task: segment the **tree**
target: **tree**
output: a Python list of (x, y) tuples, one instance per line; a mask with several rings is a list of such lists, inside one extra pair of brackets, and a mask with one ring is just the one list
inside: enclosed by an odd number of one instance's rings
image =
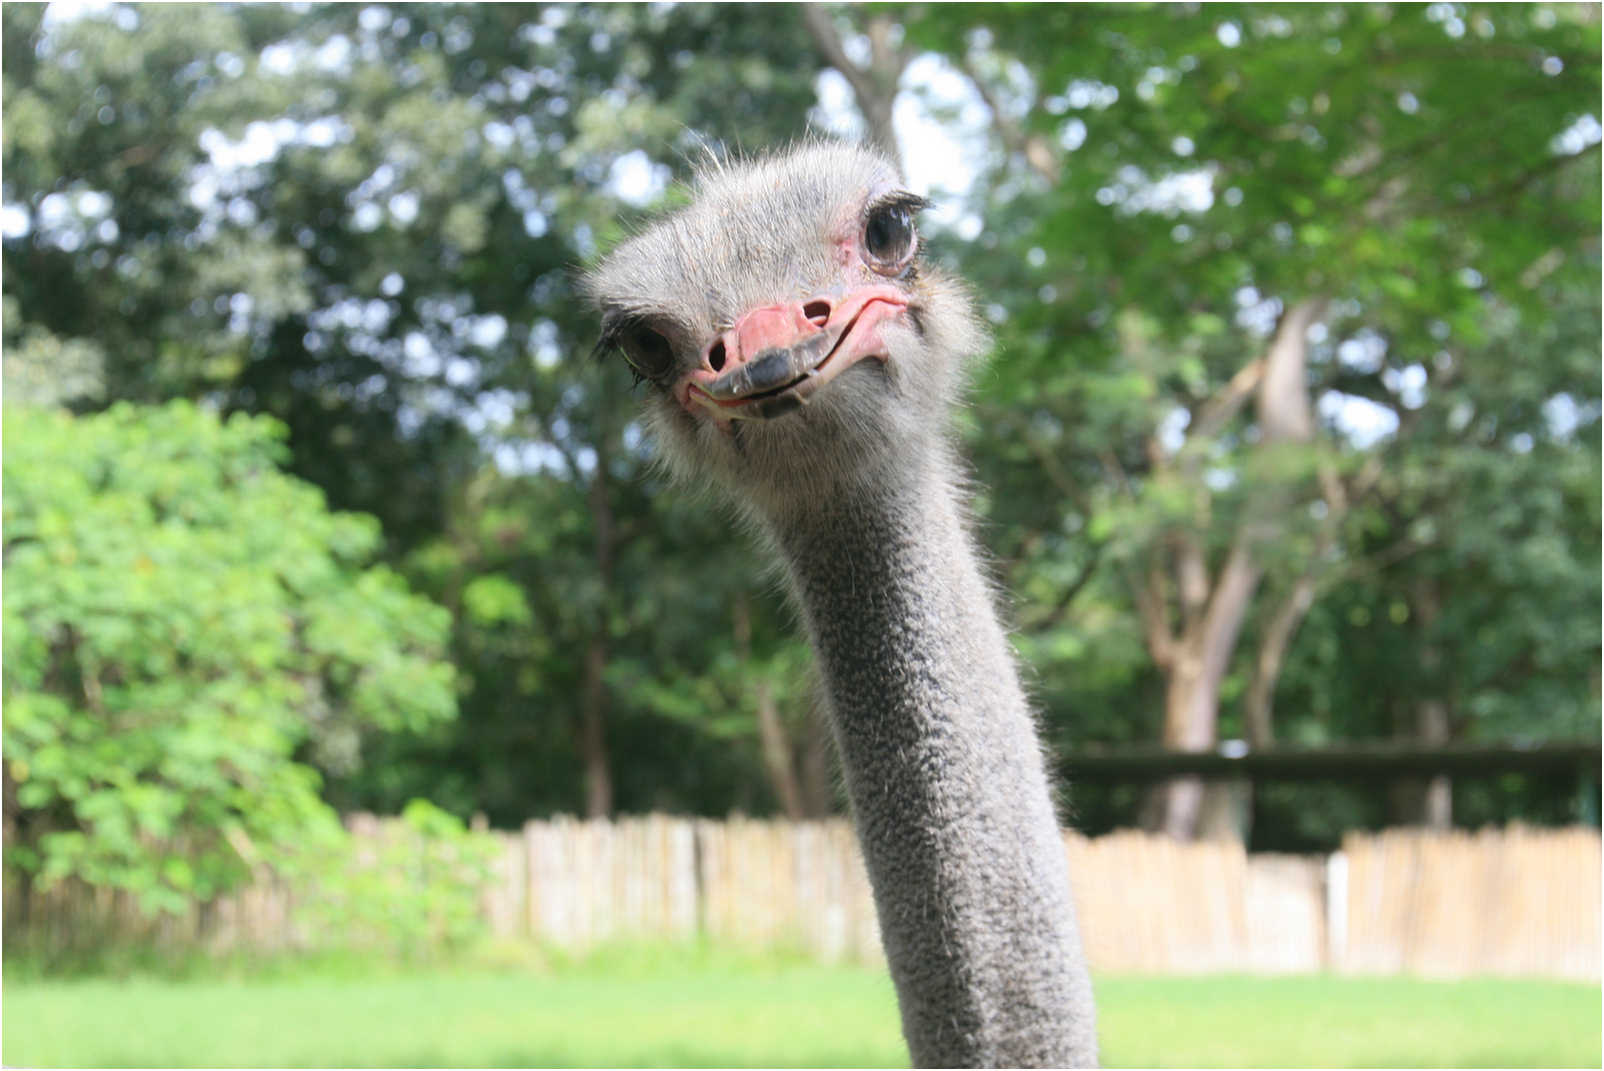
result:
[(411, 593), (393, 570), (369, 564), (381, 542), (371, 517), (328, 512), (317, 489), (281, 473), (283, 429), (269, 418), (220, 418), (186, 402), (154, 408), (120, 404), (99, 415), (75, 418), (60, 410), (10, 408), (4, 420), (4, 746), (6, 867), (32, 882), (70, 878), (135, 894), (151, 909), (209, 901), (242, 881), (255, 863), (291, 859), (305, 838), (338, 829), (309, 760), (337, 769), (353, 761), (363, 733), (424, 730), (455, 716), (452, 667), (441, 658), (450, 623), (444, 610)]
[[(573, 270), (709, 146), (764, 144), (803, 133), (817, 62), (785, 42), (801, 33), (796, 10), (628, 7), (323, 6), (292, 9), (209, 9), (200, 22), (178, 9), (119, 7), (45, 25), (36, 9), (7, 9), (5, 202), (21, 221), (6, 236), (8, 378), (71, 350), (105, 365), (72, 400), (88, 408), (126, 397), (203, 396), (244, 411), (273, 413), (290, 428), (291, 470), (324, 488), (334, 506), (380, 517), (393, 561), (421, 562), (487, 519), (457, 515), (481, 500), (463, 490), (492, 486), (524, 501), (522, 524), (540, 530), (500, 574), (524, 581), (550, 659), (536, 671), (469, 674), (461, 721), (434, 739), (435, 773), (465, 809), (487, 803), (474, 785), (526, 785), (495, 809), (512, 821), (552, 807), (609, 813), (615, 796), (610, 723), (629, 720), (651, 738), (653, 711), (623, 705), (612, 681), (620, 662), (640, 661), (644, 639), (625, 635), (632, 582), (652, 586), (676, 571), (650, 528), (633, 522), (651, 449), (641, 441), (627, 382), (580, 359), (594, 343), (593, 319), (571, 287)], [(577, 762), (587, 775), (562, 798), (509, 767), (508, 753), (488, 741), (541, 740), (539, 766)], [(351, 803), (370, 790), (399, 803), (390, 772), (344, 771), (333, 786)], [(584, 551), (558, 575), (530, 553), (553, 544)], [(701, 553), (714, 557), (739, 543), (725, 525), (707, 523)], [(729, 636), (730, 581), (718, 576), (721, 623), (701, 636)], [(741, 58), (737, 64), (691, 63), (699, 48)], [(12, 360), (13, 342), (33, 345), (31, 365)], [(484, 635), (461, 617), (464, 644)]]
[[(1338, 724), (1347, 735), (1393, 736), (1430, 742), (1596, 736), (1598, 712), (1599, 591), (1598, 292), (1578, 282), (1576, 291), (1554, 293), (1554, 316), (1537, 323), (1491, 301), (1482, 343), (1439, 350), (1433, 392), (1395, 401), (1399, 427), (1370, 493), (1344, 528), (1341, 558), (1320, 579), (1320, 613), (1304, 627), (1310, 635), (1289, 654), (1284, 689), (1296, 714), (1284, 722), (1293, 739), (1326, 740)], [(1583, 819), (1570, 785), (1551, 793), (1528, 784), (1525, 802), (1505, 786), (1453, 786), (1440, 778), (1433, 783), (1396, 786), (1385, 820), (1447, 826), (1463, 804), (1472, 823), (1500, 813), (1556, 821)]]
[[(1166, 19), (1145, 11), (1061, 8), (1026, 13), (949, 11), (906, 23), (909, 40), (945, 55), (990, 105), (998, 160), (977, 198), (988, 221), (982, 288), (1001, 297), (996, 312), (1009, 374), (990, 377), (976, 427), (1021, 438), (1127, 583), (1166, 693), (1161, 738), (1172, 747), (1205, 748), (1217, 740), (1229, 668), (1268, 575), (1281, 605), (1268, 608), (1253, 735), (1268, 740), (1268, 704), (1285, 646), (1315, 594), (1309, 585), (1336, 561), (1345, 514), (1374, 489), (1396, 437), (1358, 444), (1340, 426), (1348, 398), (1429, 397), (1447, 386), (1429, 354), (1479, 342), (1490, 305), (1500, 303), (1538, 323), (1553, 312), (1546, 275), (1598, 280), (1598, 169), (1596, 32), (1580, 9), (1278, 7), (1243, 5)], [(1202, 800), (1198, 785), (1174, 785), (1149, 819), (1180, 836), (1197, 831)], [(1345, 354), (1380, 339), (1375, 361), (1354, 363)], [(1048, 509), (1042, 530), (1063, 526)]]
[[(1520, 553), (1477, 612), (1525, 615), (1488, 720), (1489, 690), (1442, 697), (1451, 735), (1515, 731), (1542, 737), (1597, 723), (1597, 687), (1579, 665), (1591, 632), (1571, 599), (1548, 631), (1520, 594), (1576, 581), (1597, 529), (1571, 483), (1596, 462), (1597, 375), (1574, 370), (1547, 326), (1596, 319), (1597, 253), (1597, 24), (1591, 9), (1550, 5), (824, 8), (685, 5), (361, 6), (183, 8), (112, 5), (77, 14), (4, 7), (4, 359), (7, 397), (100, 411), (120, 399), (186, 397), (284, 422), (290, 471), (322, 488), (331, 506), (380, 518), (386, 560), (452, 611), (461, 716), (423, 733), (365, 737), (360, 763), (324, 766), (324, 795), (342, 807), (396, 809), (414, 795), (507, 824), (552, 811), (768, 809), (824, 801), (802, 662), (775, 592), (745, 587), (745, 542), (714, 507), (662, 486), (623, 371), (587, 361), (596, 325), (572, 285), (574, 270), (659, 206), (708, 152), (757, 150), (804, 134), (822, 72), (841, 70), (883, 146), (916, 104), (969, 137), (975, 184), (942, 191), (924, 237), (982, 292), (998, 343), (965, 419), (983, 516), (1054, 747), (1242, 737), (1299, 744), (1419, 731), (1429, 686), (1488, 653), (1464, 590), (1486, 572), (1491, 533), (1565, 554)], [(1336, 831), (1305, 820), (1325, 801), (1300, 789), (1253, 804), (1262, 827), (1306, 847)], [(1129, 825), (1143, 802), (1129, 785), (1074, 793), (1080, 825)], [(1467, 814), (1559, 813), (1537, 786), (1471, 798), (1454, 789)], [(1568, 504), (1565, 523), (1494, 527), (1504, 493)], [(1481, 545), (1472, 568), (1418, 538), (1426, 531)], [(1575, 418), (1569, 441), (1547, 440), (1545, 410)], [(1443, 607), (1431, 631), (1413, 606), (1435, 586)], [(1471, 499), (1437, 478), (1453, 472), (1490, 489)], [(1407, 681), (1409, 693), (1383, 718), (1378, 698)], [(1523, 385), (1507, 390), (1503, 364), (1518, 353)], [(1463, 428), (1449, 419), (1465, 398), (1480, 416)], [(1369, 824), (1387, 814), (1357, 806), (1342, 813)]]

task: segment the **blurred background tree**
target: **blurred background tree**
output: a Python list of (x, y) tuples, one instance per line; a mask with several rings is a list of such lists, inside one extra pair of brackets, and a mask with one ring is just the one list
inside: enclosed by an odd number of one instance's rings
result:
[(4, 460), (6, 856), (7, 869), (23, 876), (24, 913), (29, 884), (71, 878), (134, 894), (151, 909), (211, 901), (245, 881), (257, 863), (284, 864), (340, 827), (319, 794), (318, 768), (337, 772), (355, 763), (363, 733), (417, 731), (454, 715), (451, 665), (442, 658), (451, 623), (442, 609), (411, 593), (392, 569), (369, 563), (380, 542), (372, 517), (328, 512), (319, 489), (277, 471), (282, 429), (270, 418), (237, 415), (225, 423), (185, 400), (154, 408), (119, 402), (101, 414), (75, 418), (60, 409), (14, 408), (5, 413)]
[[(4, 7), (4, 346), (8, 401), (85, 412), (185, 398), (216, 411), (270, 414), (288, 428), (286, 467), (341, 509), (377, 517), (390, 566), (451, 612), (457, 718), (364, 729), (337, 762), (307, 749), (332, 806), (396, 811), (413, 796), (505, 825), (552, 811), (825, 812), (837, 805), (805, 666), (785, 605), (726, 515), (657, 476), (624, 371), (587, 362), (595, 321), (574, 292), (575, 271), (646, 214), (671, 205), (703, 155), (760, 151), (823, 127), (878, 140), (939, 203), (926, 224), (932, 252), (971, 278), (998, 340), (962, 429), (979, 476), (982, 536), (994, 551), (1051, 744), (1062, 755), (1144, 741), (1197, 749), (1234, 737), (1258, 746), (1401, 738), (1434, 742), (1599, 734), (1599, 33), (1596, 8), (1563, 5), (1000, 7), (379, 5)], [(1075, 824), (1091, 832), (1142, 822), (1186, 836), (1229, 828), (1261, 847), (1326, 847), (1352, 825), (1577, 819), (1576, 787), (1515, 778), (1373, 790), (1271, 785), (1251, 800), (1189, 784), (1077, 788)], [(153, 434), (192, 435), (190, 423), (157, 421)]]

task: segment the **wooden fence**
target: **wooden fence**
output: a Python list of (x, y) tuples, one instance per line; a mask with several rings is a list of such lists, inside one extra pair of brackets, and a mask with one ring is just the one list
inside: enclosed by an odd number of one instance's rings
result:
[[(1600, 836), (1592, 829), (1541, 830), (1513, 827), (1471, 834), (1404, 831), (1350, 835), (1334, 856), (1252, 855), (1230, 842), (1181, 843), (1156, 835), (1127, 831), (1093, 839), (1065, 834), (1085, 948), (1094, 971), (1164, 974), (1222, 972), (1289, 973), (1322, 971), (1455, 977), (1480, 974), (1525, 975), (1596, 981), (1600, 978)], [(873, 903), (851, 828), (846, 822), (710, 821), (653, 816), (612, 822), (565, 819), (531, 822), (519, 833), (496, 834), (503, 847), (479, 900), (489, 927), (498, 936), (578, 949), (609, 939), (706, 939), (798, 947), (823, 960), (875, 961), (881, 955)], [(271, 947), (298, 944), (289, 889), (270, 881), (216, 904), (203, 928), (213, 945)], [(108, 917), (134, 917), (111, 897), (61, 888), (36, 897), (28, 929), (105, 929)], [(196, 932), (195, 920), (163, 923), (156, 937)], [(378, 835), (370, 822), (353, 825), (357, 837)]]
[(1600, 980), (1600, 839), (1596, 830), (1537, 830), (1514, 826), (1504, 831), (1430, 836), (1406, 830), (1346, 838), (1330, 882), (1340, 892), (1330, 917), (1339, 920), (1340, 969), (1360, 973), (1408, 973), (1449, 978), (1476, 973)]

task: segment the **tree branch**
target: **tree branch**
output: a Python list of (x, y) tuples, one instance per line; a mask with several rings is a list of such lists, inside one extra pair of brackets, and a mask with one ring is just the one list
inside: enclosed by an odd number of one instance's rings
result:
[(1127, 567), (1125, 571), (1136, 601), (1150, 655), (1160, 669), (1166, 670), (1174, 663), (1176, 642), (1165, 613), (1162, 575), (1157, 568), (1150, 568), (1145, 578), (1139, 577), (1133, 568)]
[(1308, 328), (1323, 314), (1327, 304), (1326, 299), (1317, 297), (1299, 301), (1284, 313), (1264, 357), (1264, 372), (1256, 402), (1257, 418), (1264, 442), (1306, 442), (1313, 438), (1314, 428), (1306, 380)]
[(1208, 399), (1189, 429), (1189, 438), (1195, 437), (1200, 441), (1212, 439), (1240, 410), (1257, 389), (1265, 373), (1265, 362), (1262, 357), (1254, 359), (1245, 365), (1213, 396)]
[(1594, 142), (1579, 152), (1567, 155), (1554, 155), (1504, 183), (1494, 187), (1480, 196), (1451, 207), (1458, 212), (1472, 211), (1485, 207), (1491, 203), (1522, 192), (1528, 187), (1543, 177), (1587, 156), (1596, 155), (1600, 149), (1600, 142)]
[(1078, 595), (1096, 574), (1100, 560), (1107, 547), (1107, 543), (1092, 543), (1091, 548), (1091, 557), (1074, 581), (1065, 587), (1060, 593), (1052, 608), (1034, 620), (1027, 623), (1023, 626), (1026, 630), (1036, 630), (1054, 626), (1061, 621)]
[(854, 63), (847, 54), (829, 11), (823, 4), (808, 3), (802, 5), (803, 22), (822, 58), (847, 79), (868, 126), (871, 141), (901, 167), (901, 158), (892, 118), (897, 86), (908, 58), (890, 45), (891, 20), (885, 15), (874, 15), (868, 28), (871, 50), (871, 65), (863, 66)]
[(856, 94), (872, 93), (873, 87), (867, 81), (865, 73), (847, 56), (840, 38), (836, 31), (829, 11), (823, 4), (804, 4), (802, 10), (803, 22), (825, 62), (845, 76)]

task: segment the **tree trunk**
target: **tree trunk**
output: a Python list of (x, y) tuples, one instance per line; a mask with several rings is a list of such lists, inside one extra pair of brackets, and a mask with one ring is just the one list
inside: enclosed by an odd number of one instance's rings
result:
[[(1202, 703), (1199, 698), (1201, 662), (1192, 644), (1183, 644), (1167, 675), (1164, 726), (1162, 741), (1168, 749), (1195, 750), (1183, 742), (1194, 734), (1187, 732), (1194, 713)], [(1155, 787), (1144, 814), (1143, 827), (1163, 832), (1177, 839), (1191, 839), (1196, 829), (1202, 803), (1203, 783), (1202, 778), (1188, 777), (1169, 781)]]
[[(18, 783), (13, 774), (13, 763), (0, 760), (0, 829), (4, 845), (31, 844), (36, 838), (28, 827), (31, 823), (23, 816), (17, 797)], [(30, 920), (33, 898), (33, 877), (31, 872), (20, 865), (10, 869), (17, 882), (6, 899), (3, 926), (7, 931), (25, 933)]]
[(811, 818), (827, 817), (836, 812), (836, 779), (834, 774), (833, 745), (823, 711), (810, 704), (805, 723), (800, 768), (800, 784), (806, 815)]
[(597, 461), (588, 492), (595, 537), (595, 557), (601, 593), (585, 655), (580, 728), (580, 747), (585, 776), (586, 816), (592, 818), (607, 817), (613, 811), (613, 790), (605, 734), (608, 698), (605, 674), (610, 655), (609, 609), (613, 590), (613, 567), (616, 535), (608, 483), (607, 453), (599, 443)]
[(1197, 820), (1195, 840), (1228, 842), (1246, 845), (1251, 828), (1252, 782), (1244, 778), (1205, 782)]
[[(1273, 535), (1280, 508), (1274, 498), (1260, 494), (1241, 523), (1228, 556), (1211, 587), (1201, 547), (1196, 536), (1184, 537), (1174, 563), (1182, 620), (1180, 637), (1172, 637), (1162, 611), (1162, 591), (1150, 591), (1141, 601), (1146, 632), (1155, 657), (1167, 676), (1164, 745), (1179, 750), (1205, 750), (1217, 742), (1219, 691), (1263, 572), (1254, 557), (1255, 544)], [(1307, 441), (1314, 433), (1306, 380), (1308, 329), (1324, 310), (1324, 299), (1298, 302), (1285, 312), (1254, 376), (1237, 375), (1198, 424), (1212, 433), (1223, 425), (1254, 389), (1261, 436), (1259, 449), (1274, 449), (1282, 443)], [(1193, 839), (1199, 835), (1205, 807), (1205, 790), (1201, 779), (1184, 778), (1159, 786), (1145, 816), (1155, 827), (1178, 839)], [(1241, 786), (1218, 786), (1221, 797), (1209, 808), (1219, 835), (1244, 812)], [(1196, 468), (1196, 450), (1181, 463)]]
[(609, 653), (605, 635), (595, 634), (586, 649), (580, 737), (581, 752), (585, 777), (585, 812), (588, 818), (608, 817), (613, 810), (613, 791), (605, 739), (605, 724), (607, 697), (604, 675)]
[(802, 796), (793, 764), (791, 745), (783, 726), (774, 697), (773, 683), (765, 677), (756, 682), (756, 711), (764, 760), (776, 797), (788, 819), (798, 821), (806, 817)]
[[(1441, 596), (1434, 583), (1428, 582), (1421, 585), (1416, 600), (1422, 632), (1427, 638), (1421, 654), (1422, 669), (1427, 680), (1436, 693), (1420, 702), (1417, 709), (1417, 730), (1421, 742), (1429, 746), (1447, 744), (1451, 736), (1450, 712), (1446, 694), (1447, 682), (1442, 679), (1442, 652), (1432, 633), (1441, 614)], [(1446, 830), (1452, 827), (1452, 780), (1443, 774), (1431, 779), (1427, 786), (1422, 813), (1422, 824), (1434, 830)]]
[[(1441, 613), (1441, 597), (1434, 582), (1427, 580), (1415, 586), (1412, 601), (1422, 640), (1420, 666), (1428, 693), (1404, 713), (1401, 735), (1427, 746), (1439, 746), (1450, 742), (1452, 734), (1449, 702), (1444, 693), (1445, 683), (1441, 678), (1442, 651), (1431, 634)], [(1427, 780), (1411, 779), (1397, 783), (1392, 794), (1395, 815), (1398, 821), (1435, 830), (1446, 830), (1452, 827), (1452, 780), (1444, 774)]]
[[(1166, 712), (1163, 741), (1168, 748), (1189, 751), (1208, 750), (1217, 740), (1219, 691), (1246, 614), (1261, 574), (1245, 545), (1239, 542), (1232, 552), (1215, 585), (1206, 613), (1183, 637), (1169, 671), (1166, 694)], [(1189, 840), (1198, 836), (1205, 792), (1201, 778), (1183, 778), (1160, 787), (1164, 796), (1158, 828), (1174, 837)]]
[(1299, 577), (1266, 626), (1255, 662), (1253, 675), (1244, 702), (1244, 721), (1248, 744), (1255, 750), (1270, 747), (1274, 744), (1273, 713), (1274, 692), (1292, 637), (1312, 606), (1316, 590), (1315, 578), (1312, 572), (1306, 572)]
[[(1427, 783), (1422, 807), (1421, 824), (1432, 830), (1444, 831), (1452, 828), (1452, 781), (1447, 775), (1437, 775)], [(1423, 701), (1417, 709), (1419, 738), (1425, 745), (1446, 744), (1450, 738), (1448, 709), (1446, 702), (1434, 698)]]
[(794, 821), (805, 817), (802, 794), (796, 773), (792, 746), (781, 719), (774, 693), (774, 685), (765, 672), (754, 667), (751, 649), (751, 617), (747, 595), (743, 592), (736, 596), (732, 609), (734, 639), (737, 655), (750, 676), (754, 676), (753, 697), (761, 749), (765, 766), (776, 799), (786, 816)]

